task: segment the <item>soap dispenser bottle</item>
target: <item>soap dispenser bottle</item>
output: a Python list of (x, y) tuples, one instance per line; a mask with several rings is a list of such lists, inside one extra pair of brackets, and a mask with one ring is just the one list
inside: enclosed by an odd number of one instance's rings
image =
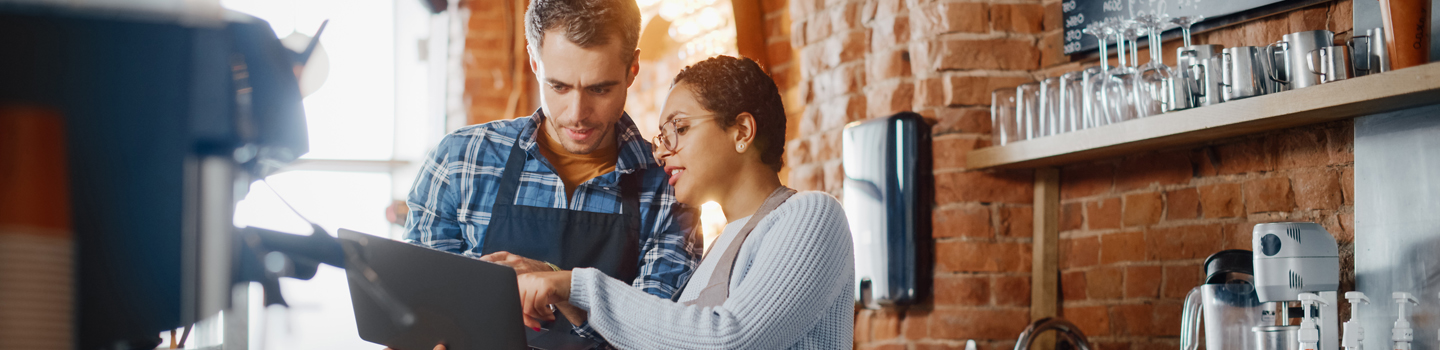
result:
[(1299, 331), (1299, 341), (1301, 350), (1317, 350), (1320, 340), (1320, 333), (1314, 315), (1312, 315), (1312, 308), (1317, 305), (1322, 306), (1329, 305), (1318, 294), (1312, 293), (1302, 293), (1298, 295), (1303, 311), (1303, 316)]
[(1359, 306), (1368, 304), (1369, 300), (1362, 292), (1354, 291), (1345, 293), (1345, 298), (1351, 303), (1351, 319), (1343, 324), (1343, 335), (1341, 343), (1345, 350), (1361, 350), (1364, 337), (1364, 329), (1357, 320), (1358, 316)]
[(1408, 319), (1407, 305), (1418, 305), (1418, 301), (1412, 294), (1404, 292), (1393, 292), (1392, 297), (1398, 305), (1398, 316), (1392, 331), (1393, 350), (1410, 350), (1413, 339), (1413, 330)]

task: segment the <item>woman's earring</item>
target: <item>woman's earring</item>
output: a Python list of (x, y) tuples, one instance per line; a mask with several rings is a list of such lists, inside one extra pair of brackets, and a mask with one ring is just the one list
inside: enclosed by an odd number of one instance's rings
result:
[(743, 152), (745, 148), (745, 144), (741, 143), (742, 144), (737, 144), (737, 151), (739, 151)]

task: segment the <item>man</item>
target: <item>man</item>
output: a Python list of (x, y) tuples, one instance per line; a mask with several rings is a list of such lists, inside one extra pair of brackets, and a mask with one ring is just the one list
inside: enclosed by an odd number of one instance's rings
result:
[[(688, 239), (699, 215), (675, 202), (665, 171), (654, 162), (650, 144), (642, 139), (633, 121), (623, 111), (628, 88), (638, 74), (639, 11), (634, 0), (532, 0), (526, 15), (525, 26), (531, 67), (539, 80), (542, 106), (532, 116), (465, 127), (445, 137), (424, 165), (408, 198), (407, 241), (510, 266), (519, 273), (593, 267), (658, 297), (669, 299), (688, 277), (698, 258), (698, 239)], [(584, 325), (584, 311), (562, 303), (556, 305), (572, 323)], [(576, 334), (599, 341), (593, 332), (582, 326), (575, 328)]]

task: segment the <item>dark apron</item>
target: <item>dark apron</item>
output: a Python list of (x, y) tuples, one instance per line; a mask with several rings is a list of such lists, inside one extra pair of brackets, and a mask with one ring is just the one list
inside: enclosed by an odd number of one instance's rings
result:
[[(638, 276), (639, 252), (639, 171), (621, 175), (620, 186), (622, 206), (620, 215), (580, 211), (561, 208), (535, 207), (516, 205), (515, 200), (527, 156), (518, 138), (512, 148), (503, 173), (489, 224), (484, 234), (482, 254), (504, 251), (531, 259), (552, 263), (565, 270), (584, 267), (595, 268), (609, 276), (628, 283)], [(557, 334), (570, 335), (568, 322), (556, 322), (552, 332), (546, 332), (543, 338), (551, 338)], [(532, 346), (554, 339), (535, 339), (536, 334), (531, 334)], [(584, 340), (572, 336), (573, 340)]]

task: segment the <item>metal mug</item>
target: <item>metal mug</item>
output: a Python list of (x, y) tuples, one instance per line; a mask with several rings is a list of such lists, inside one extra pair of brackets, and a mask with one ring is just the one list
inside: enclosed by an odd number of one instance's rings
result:
[(1242, 46), (1222, 49), (1221, 64), (1224, 101), (1228, 101), (1262, 95), (1268, 93), (1267, 86), (1269, 81), (1266, 77), (1259, 60), (1265, 57), (1261, 56), (1264, 47), (1250, 46)]
[(1260, 350), (1300, 350), (1299, 339), (1299, 326), (1259, 326), (1252, 328), (1255, 343), (1253, 349)]
[[(1364, 31), (1346, 43), (1351, 47), (1353, 75), (1355, 77), (1391, 71), (1389, 54), (1384, 32), (1382, 28), (1372, 28)], [(1364, 44), (1356, 44), (1363, 39)]]
[[(1207, 106), (1223, 102), (1222, 91), (1222, 75), (1220, 70), (1219, 57), (1222, 46), (1216, 45), (1193, 45), (1177, 48), (1177, 68), (1184, 73), (1182, 80), (1183, 84), (1189, 91), (1188, 99), (1191, 107)], [(1183, 103), (1176, 106), (1181, 107), (1186, 107)]]
[(1332, 46), (1334, 39), (1334, 33), (1327, 30), (1315, 30), (1287, 34), (1283, 36), (1281, 41), (1266, 46), (1265, 53), (1270, 62), (1270, 67), (1281, 67), (1281, 62), (1274, 61), (1277, 56), (1283, 58), (1283, 72), (1279, 69), (1271, 69), (1268, 74), (1270, 79), (1285, 85), (1285, 89), (1297, 89), (1320, 84), (1322, 80), (1321, 74), (1308, 70), (1310, 53), (1319, 49)]
[(1347, 46), (1340, 45), (1324, 47), (1313, 51), (1306, 55), (1307, 72), (1313, 74), (1318, 74), (1321, 79), (1321, 83), (1327, 83), (1348, 78), (1349, 69), (1346, 60), (1348, 56), (1347, 51)]

